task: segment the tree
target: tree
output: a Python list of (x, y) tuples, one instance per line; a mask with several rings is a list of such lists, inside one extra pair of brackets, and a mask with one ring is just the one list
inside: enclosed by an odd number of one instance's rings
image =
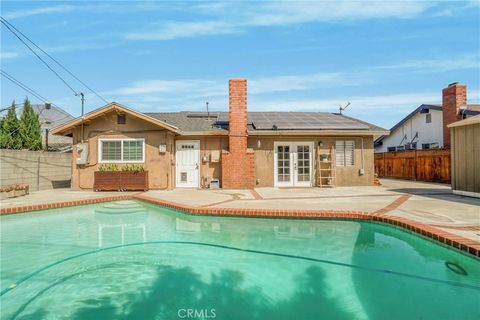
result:
[(31, 150), (40, 150), (42, 147), (41, 130), (41, 126), (38, 114), (36, 114), (30, 104), (28, 97), (24, 102), (22, 113), (20, 119), (19, 132), (21, 139), (22, 143), (22, 147)]
[(2, 119), (1, 123), (0, 132), (0, 148), (9, 149), (20, 149), (22, 146), (22, 142), (20, 138), (19, 131), (19, 121), (16, 114), (15, 107), (15, 102), (14, 100), (9, 108), (6, 116)]

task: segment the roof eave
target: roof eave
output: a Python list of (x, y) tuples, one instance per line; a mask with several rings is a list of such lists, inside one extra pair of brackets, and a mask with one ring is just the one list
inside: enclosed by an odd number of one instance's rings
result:
[(96, 109), (84, 115), (71, 120), (63, 124), (52, 129), (50, 133), (60, 135), (65, 135), (71, 133), (75, 127), (82, 124), (82, 121), (84, 121), (95, 118), (102, 115), (114, 110), (118, 109), (136, 117), (160, 126), (166, 129), (174, 132), (178, 132), (178, 128), (174, 126), (144, 114), (136, 111), (118, 103), (113, 102), (101, 107)]
[(333, 136), (331, 135), (340, 136), (368, 136), (387, 135), (391, 132), (380, 130), (382, 131), (368, 130), (249, 130), (248, 133), (249, 136), (265, 136), (269, 135), (280, 136), (303, 136), (307, 135), (324, 136)]
[(215, 131), (217, 130), (209, 131), (183, 131), (179, 130), (177, 133), (181, 136), (226, 136), (228, 135), (228, 131)]
[(480, 124), (480, 115), (476, 115), (478, 116), (475, 116), (465, 119), (447, 125), (448, 128), (451, 128), (465, 126), (469, 125)]

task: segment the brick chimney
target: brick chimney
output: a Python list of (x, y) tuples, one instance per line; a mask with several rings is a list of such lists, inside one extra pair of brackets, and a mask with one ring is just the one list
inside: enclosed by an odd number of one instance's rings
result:
[(233, 189), (250, 189), (254, 187), (254, 155), (253, 150), (247, 148), (247, 81), (243, 79), (233, 79), (229, 81), (229, 151), (222, 150), (222, 187)]
[(456, 81), (455, 83), (449, 84), (448, 87), (442, 90), (442, 102), (443, 124), (443, 144), (445, 148), (450, 148), (450, 130), (446, 126), (456, 121), (461, 120), (460, 109), (461, 107), (465, 107), (467, 103), (467, 95), (466, 97), (467, 90), (466, 85), (460, 84)]

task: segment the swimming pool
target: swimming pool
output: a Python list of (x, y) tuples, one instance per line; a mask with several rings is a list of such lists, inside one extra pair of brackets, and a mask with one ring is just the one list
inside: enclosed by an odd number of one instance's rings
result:
[(480, 261), (476, 259), (392, 227), (376, 223), (349, 221), (239, 218), (187, 215), (146, 203), (130, 200), (1, 216), (1, 319), (180, 319), (185, 318), (250, 319), (480, 319)]

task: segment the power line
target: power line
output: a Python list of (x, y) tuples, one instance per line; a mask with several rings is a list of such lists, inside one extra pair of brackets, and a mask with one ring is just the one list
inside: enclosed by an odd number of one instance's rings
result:
[(41, 57), (15, 32), (11, 29), (9, 25), (5, 22), (6, 20), (2, 17), (1, 16), (1, 21), (4, 26), (13, 34), (31, 51), (41, 62), (45, 64), (45, 66), (55, 74), (76, 96), (77, 92), (66, 82), (66, 80), (61, 77), (45, 60)]
[(53, 61), (65, 71), (80, 83), (84, 86), (91, 92), (106, 103), (108, 103), (108, 101), (90, 87), (76, 76), (68, 69), (39, 46), (32, 40), (27, 36), (19, 30), (4, 18), (0, 17), (2, 21), (3, 22), (7, 24), (26, 39), (33, 45), (52, 60)]
[[(26, 85), (17, 79), (6, 72), (0, 68), (0, 72), (2, 76), (3, 76), (10, 81), (21, 88), (34, 96), (45, 103), (50, 103), (55, 106), (59, 108), (61, 108), (59, 106), (53, 103), (49, 102), (49, 100), (44, 97), (37, 92)], [(4, 111), (3, 109), (0, 111)]]
[(42, 96), (29, 87), (13, 77), (4, 71), (0, 69), (1, 75), (3, 76), (18, 86), (34, 96), (40, 100), (44, 102), (48, 102), (47, 99)]

